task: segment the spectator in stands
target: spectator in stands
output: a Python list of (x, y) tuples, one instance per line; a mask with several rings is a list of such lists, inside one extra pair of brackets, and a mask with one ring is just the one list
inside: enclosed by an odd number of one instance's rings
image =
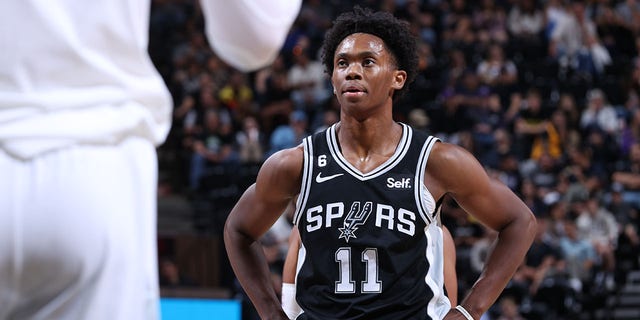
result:
[(628, 155), (630, 151), (632, 145), (636, 143), (640, 143), (640, 107), (639, 107), (632, 110), (626, 120), (624, 128), (621, 130), (619, 143), (620, 145), (620, 151), (622, 155)]
[(298, 110), (291, 113), (288, 123), (280, 125), (275, 129), (270, 138), (270, 148), (268, 154), (268, 156), (280, 150), (294, 147), (300, 143), (309, 134), (307, 130), (308, 126), (308, 117), (304, 111)]
[(293, 54), (294, 63), (288, 73), (288, 83), (291, 89), (291, 99), (293, 100), (295, 109), (310, 113), (310, 115), (330, 97), (331, 91), (327, 89), (327, 79), (324, 72), (324, 68), (320, 62), (311, 58), (307, 48), (297, 47)]
[(547, 205), (548, 209), (547, 225), (548, 223), (547, 231), (550, 242), (557, 246), (560, 244), (560, 239), (565, 236), (565, 226), (564, 224), (567, 218), (567, 203), (560, 198), (554, 201), (553, 201)]
[[(607, 209), (614, 215), (621, 231), (616, 245), (615, 256), (617, 270), (622, 270), (623, 272), (618, 279), (624, 279), (624, 273), (630, 270), (638, 268), (640, 262), (638, 258), (638, 252), (640, 252), (640, 237), (638, 233), (640, 226), (640, 220), (639, 209), (634, 208), (628, 203), (623, 200), (623, 195), (624, 187), (619, 183), (613, 183), (611, 188), (610, 199), (607, 205)], [(619, 272), (615, 273), (618, 277)]]
[(486, 260), (491, 249), (492, 245), (496, 241), (497, 232), (494, 231), (483, 226), (483, 234), (481, 238), (474, 242), (470, 249), (469, 255), (471, 269), (475, 276), (480, 275), (484, 267)]
[(596, 88), (588, 91), (586, 98), (586, 107), (581, 115), (580, 122), (581, 127), (584, 131), (591, 127), (595, 127), (609, 134), (614, 135), (620, 130), (620, 121), (615, 110), (608, 102), (605, 93), (600, 89)]
[(569, 69), (576, 72), (578, 76), (589, 80), (602, 71), (603, 67), (611, 62), (611, 58), (608, 51), (601, 43), (598, 37), (596, 27), (593, 21), (585, 13), (585, 5), (584, 0), (579, 0), (570, 2), (569, 9), (566, 15), (561, 15), (552, 31), (549, 43), (549, 56), (557, 60), (561, 68), (565, 70)]
[(509, 95), (514, 89), (518, 76), (518, 71), (516, 65), (510, 60), (505, 58), (503, 49), (500, 44), (493, 43), (488, 47), (485, 57), (478, 65), (476, 71), (482, 83), (487, 85), (491, 88), (493, 92), (500, 94), (502, 101), (506, 101)]
[(240, 120), (246, 116), (254, 113), (253, 100), (253, 91), (248, 84), (246, 75), (237, 70), (233, 70), (227, 84), (223, 87), (222, 87), (218, 93), (218, 97), (221, 103), (229, 110), (230, 110), (232, 115), (235, 120)]
[(546, 110), (543, 109), (542, 101), (542, 97), (539, 91), (534, 88), (529, 88), (524, 99), (518, 99), (519, 93), (514, 94), (515, 97), (511, 99), (511, 105), (510, 109), (519, 110), (514, 121), (514, 131), (517, 143), (520, 149), (517, 151), (520, 159), (528, 159), (531, 155), (534, 142), (540, 135), (546, 135), (549, 125), (548, 115)]
[(244, 117), (242, 130), (236, 134), (236, 143), (238, 147), (239, 158), (242, 163), (249, 163), (256, 164), (264, 159), (265, 139), (264, 135), (260, 129), (258, 121), (252, 116)]
[(545, 31), (545, 37), (548, 42), (551, 39), (554, 32), (560, 22), (567, 18), (569, 14), (563, 0), (549, 0), (544, 4), (545, 22), (546, 20)]
[(443, 85), (440, 73), (442, 68), (438, 65), (438, 61), (433, 51), (433, 47), (429, 44), (425, 42), (418, 42), (419, 57), (418, 66), (418, 72), (413, 83), (410, 84), (410, 91), (394, 105), (394, 115), (397, 120), (402, 121), (408, 116), (412, 109), (419, 108), (426, 108), (432, 106), (438, 94), (441, 92)]
[(335, 7), (330, 5), (323, 5), (322, 0), (308, 0), (303, 3), (298, 19), (298, 24), (301, 25), (304, 30), (306, 36), (313, 42), (317, 43), (322, 41), (325, 32), (331, 25), (333, 18)]
[(544, 203), (541, 198), (538, 188), (534, 182), (529, 179), (524, 179), (521, 185), (519, 195), (520, 197), (534, 213), (539, 214), (545, 211), (544, 208)]
[(591, 283), (593, 269), (598, 260), (595, 250), (590, 242), (579, 237), (578, 231), (575, 220), (569, 218), (564, 222), (565, 230), (565, 236), (561, 237), (559, 245), (565, 261), (567, 273), (569, 277), (569, 284), (577, 293), (582, 292), (584, 285)]
[(496, 174), (495, 177), (507, 185), (510, 189), (515, 191), (519, 190), (522, 182), (522, 178), (519, 174), (518, 167), (518, 161), (514, 153), (508, 152), (510, 153), (499, 154), (499, 163), (497, 168), (495, 171)]
[(174, 90), (183, 95), (196, 94), (201, 88), (200, 78), (203, 72), (203, 66), (197, 62), (195, 58), (191, 56), (187, 56), (184, 62), (182, 62), (177, 66), (177, 69), (174, 73), (172, 79)]
[(562, 110), (565, 114), (567, 121), (567, 125), (570, 130), (574, 131), (579, 129), (579, 123), (581, 115), (576, 102), (576, 97), (569, 93), (564, 92), (560, 94), (557, 106), (557, 109)]
[(471, 25), (471, 13), (470, 6), (468, 6), (466, 0), (457, 0), (443, 3), (443, 6), (449, 6), (442, 12), (441, 23), (441, 34), (442, 46), (446, 49), (450, 49), (458, 46), (462, 47), (464, 43), (467, 43), (475, 41), (475, 37), (474, 33), (470, 31)]
[(453, 86), (445, 88), (442, 94), (446, 117), (449, 121), (445, 125), (450, 127), (449, 133), (452, 129), (458, 131), (465, 130), (470, 130), (473, 124), (473, 118), (471, 114), (477, 112), (475, 109), (487, 105), (487, 100), (490, 92), (489, 88), (481, 83), (473, 70), (465, 70), (458, 83)]
[(468, 115), (472, 124), (471, 132), (474, 143), (474, 153), (483, 165), (489, 165), (493, 164), (495, 168), (496, 160), (495, 155), (492, 151), (494, 146), (494, 132), (498, 129), (501, 124), (501, 111), (502, 109), (500, 97), (496, 94), (490, 94), (484, 101), (484, 103), (474, 108), (468, 109)]
[(632, 0), (620, 1), (615, 5), (615, 10), (616, 14), (627, 28), (637, 34), (640, 32), (640, 1)]
[(640, 142), (636, 142), (631, 146), (627, 161), (624, 161), (622, 165), (612, 174), (612, 181), (619, 183), (624, 187), (623, 196), (624, 201), (628, 202), (637, 209), (640, 209)]
[(221, 119), (218, 112), (211, 110), (206, 112), (205, 119), (204, 130), (196, 139), (193, 144), (193, 154), (191, 159), (190, 176), (189, 183), (192, 190), (197, 190), (200, 185), (200, 180), (206, 173), (206, 169), (212, 164), (216, 164), (231, 163), (237, 161), (237, 153), (234, 148), (234, 137), (231, 131), (231, 124), (230, 119)]
[(602, 272), (605, 278), (607, 289), (612, 290), (614, 287), (614, 280), (613, 273), (615, 269), (615, 261), (614, 252), (619, 234), (618, 225), (614, 216), (599, 203), (599, 199), (592, 195), (588, 198), (582, 211), (576, 219), (576, 224), (580, 237), (591, 242), (601, 262)]
[(437, 25), (437, 18), (433, 7), (434, 3), (429, 3), (422, 1), (411, 0), (406, 2), (405, 10), (413, 29), (422, 41), (429, 44), (431, 47), (437, 45), (438, 36)]
[(566, 138), (567, 130), (564, 115), (560, 110), (552, 113), (550, 121), (545, 121), (544, 131), (540, 133), (534, 138), (531, 150), (530, 158), (534, 160), (538, 159), (545, 154), (549, 155), (553, 160), (557, 160), (563, 155), (563, 138)]
[[(541, 308), (555, 308), (557, 312), (558, 306), (553, 305), (553, 300), (559, 298), (560, 300), (564, 297), (550, 297), (547, 290), (544, 296), (538, 295), (538, 291), (543, 287), (551, 287), (560, 288), (564, 284), (556, 280), (557, 276), (561, 276), (565, 266), (565, 262), (558, 247), (549, 241), (547, 234), (548, 223), (546, 219), (538, 218), (538, 227), (535, 239), (526, 256), (523, 264), (516, 273), (513, 278), (514, 285), (521, 288), (523, 296), (519, 297), (520, 301), (530, 298), (534, 301), (538, 301), (545, 306)], [(554, 290), (555, 294), (562, 295), (562, 290)]]
[[(590, 4), (588, 12), (596, 24), (599, 37), (602, 39), (602, 45), (606, 47), (612, 57), (616, 56), (620, 57), (625, 56), (629, 57), (634, 55), (634, 46), (633, 42), (635, 29), (637, 22), (629, 23), (625, 20), (629, 17), (629, 11), (622, 14), (614, 9), (610, 2), (597, 2)], [(626, 1), (621, 2), (625, 3)]]
[(491, 41), (500, 45), (505, 44), (509, 39), (506, 23), (506, 13), (504, 7), (497, 5), (496, 0), (481, 0), (473, 12), (472, 17), (473, 29), (477, 30), (478, 42), (486, 49), (484, 45), (489, 43)]
[(539, 55), (544, 52), (542, 50), (543, 40), (542, 35), (545, 28), (545, 18), (544, 13), (541, 8), (537, 5), (535, 0), (517, 0), (508, 13), (507, 22), (507, 28), (510, 34), (511, 44), (514, 50), (522, 55), (522, 58), (529, 57), (535, 58), (535, 54)]
[(285, 64), (284, 55), (279, 55), (273, 63), (268, 67), (264, 68), (257, 72), (255, 76), (254, 85), (257, 97), (257, 101), (260, 106), (259, 110), (260, 120), (263, 130), (270, 133), (274, 129), (272, 126), (275, 116), (279, 116), (288, 115), (293, 109), (293, 103), (291, 99), (291, 89), (289, 85), (287, 76), (288, 70)]

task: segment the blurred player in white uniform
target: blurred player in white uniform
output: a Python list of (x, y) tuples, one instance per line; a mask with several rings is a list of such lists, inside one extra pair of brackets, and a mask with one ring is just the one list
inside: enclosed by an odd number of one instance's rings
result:
[[(0, 2), (0, 319), (157, 319), (159, 294), (157, 281), (156, 215), (157, 161), (155, 147), (163, 142), (169, 130), (172, 107), (171, 98), (147, 53), (150, 0), (10, 0)], [(219, 57), (244, 72), (268, 65), (275, 58), (300, 7), (300, 0), (201, 0), (209, 41)]]

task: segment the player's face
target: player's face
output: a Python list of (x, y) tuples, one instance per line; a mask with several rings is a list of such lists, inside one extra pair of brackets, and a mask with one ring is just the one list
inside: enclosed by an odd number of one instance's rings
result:
[(371, 111), (379, 107), (387, 105), (391, 106), (393, 91), (403, 87), (406, 77), (406, 72), (398, 70), (393, 56), (379, 37), (364, 33), (356, 33), (345, 37), (336, 49), (334, 59), (334, 68), (331, 80), (339, 103), (348, 112), (354, 107), (361, 111)]

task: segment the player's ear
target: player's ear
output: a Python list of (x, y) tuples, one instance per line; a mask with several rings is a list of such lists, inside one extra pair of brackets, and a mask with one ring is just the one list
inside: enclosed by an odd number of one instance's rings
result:
[(407, 73), (403, 70), (396, 70), (394, 73), (393, 79), (392, 86), (393, 89), (398, 90), (402, 89), (406, 81), (407, 77)]

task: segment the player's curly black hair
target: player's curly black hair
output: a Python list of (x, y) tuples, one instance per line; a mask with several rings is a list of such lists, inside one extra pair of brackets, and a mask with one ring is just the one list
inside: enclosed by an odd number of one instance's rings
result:
[(394, 96), (394, 100), (402, 96), (416, 76), (418, 63), (417, 44), (416, 37), (410, 32), (408, 22), (399, 19), (387, 12), (375, 12), (370, 9), (357, 6), (352, 11), (343, 13), (337, 17), (331, 29), (326, 32), (322, 48), (322, 62), (325, 66), (325, 70), (331, 77), (334, 67), (334, 59), (335, 51), (342, 40), (348, 36), (355, 33), (365, 33), (374, 35), (382, 39), (388, 49), (392, 54), (399, 70), (404, 70), (407, 74), (406, 82), (402, 89), (395, 92)]

